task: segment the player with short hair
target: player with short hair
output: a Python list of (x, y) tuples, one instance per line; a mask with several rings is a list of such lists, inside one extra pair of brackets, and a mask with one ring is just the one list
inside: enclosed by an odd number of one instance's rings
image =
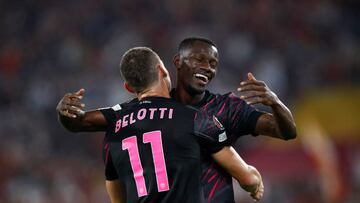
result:
[[(215, 115), (226, 130), (227, 140), (227, 144), (233, 144), (236, 140), (242, 136), (250, 134), (255, 136), (262, 135), (288, 140), (296, 138), (296, 126), (292, 115), (290, 111), (272, 91), (267, 86), (265, 82), (257, 80), (251, 73), (248, 73), (248, 79), (241, 82), (238, 89), (243, 95), (239, 98), (232, 93), (222, 94), (215, 94), (210, 92), (206, 89), (208, 85), (215, 76), (218, 68), (219, 58), (218, 50), (216, 44), (209, 39), (198, 37), (189, 37), (181, 41), (178, 48), (178, 53), (174, 56), (173, 61), (177, 71), (177, 87), (170, 92), (171, 97), (180, 102), (205, 111), (210, 115)], [(227, 172), (223, 170), (211, 159), (207, 159), (202, 161), (203, 165), (202, 183), (207, 202), (212, 203), (234, 203), (234, 196), (231, 176)], [(267, 113), (259, 111), (251, 105), (259, 103), (270, 106), (274, 113)], [(137, 100), (136, 99), (121, 105), (125, 106)]]
[[(205, 38), (191, 37), (183, 40), (179, 45), (178, 52), (174, 57), (173, 62), (177, 70), (177, 83), (176, 88), (171, 91), (172, 98), (184, 104), (191, 105), (197, 108), (204, 109), (211, 115), (216, 115), (222, 125), (225, 127), (228, 138), (228, 142), (232, 143), (240, 137), (247, 134), (258, 135), (265, 135), (286, 140), (296, 138), (296, 126), (292, 115), (288, 108), (277, 97), (275, 93), (271, 91), (263, 81), (256, 80), (254, 76), (249, 72), (247, 80), (241, 82), (238, 90), (244, 94), (239, 98), (231, 93), (223, 94), (214, 94), (206, 90), (207, 86), (215, 76), (218, 68), (219, 56), (216, 45), (210, 40)], [(202, 182), (206, 198), (209, 203), (217, 202), (226, 203), (234, 203), (234, 197), (231, 176), (220, 168), (210, 159), (203, 161)], [(102, 114), (96, 111), (89, 111), (86, 115), (80, 122), (76, 121), (67, 122), (67, 118), (61, 118), (63, 124), (71, 130), (76, 131), (84, 129), (100, 129), (105, 122)], [(259, 112), (250, 105), (260, 103), (271, 107), (272, 113)], [(68, 109), (78, 105), (78, 99), (73, 102), (69, 101)], [(79, 105), (78, 108), (84, 108)]]
[[(178, 52), (174, 57), (173, 62), (177, 71), (177, 83), (176, 88), (171, 91), (171, 96), (177, 101), (207, 111), (208, 114), (215, 115), (226, 130), (228, 141), (231, 144), (240, 137), (247, 134), (258, 135), (265, 135), (286, 140), (296, 138), (296, 126), (292, 115), (288, 108), (282, 103), (275, 93), (271, 91), (263, 81), (259, 81), (249, 72), (247, 81), (241, 81), (238, 91), (244, 94), (239, 98), (231, 93), (221, 95), (212, 93), (207, 90), (207, 86), (215, 76), (218, 68), (219, 56), (217, 48), (214, 42), (205, 38), (191, 37), (183, 40), (179, 45)], [(205, 195), (209, 203), (234, 203), (234, 197), (231, 177), (227, 172), (223, 170), (212, 160), (208, 158), (203, 164), (202, 182)], [(271, 107), (273, 113), (260, 112), (251, 105), (260, 103)]]
[[(244, 189), (251, 193), (252, 197), (257, 200), (261, 198), (263, 191), (263, 186), (260, 175), (255, 168), (246, 164), (235, 152), (232, 148), (224, 147), (225, 139), (219, 139), (224, 132), (224, 128), (218, 121), (215, 116), (209, 116), (204, 112), (187, 107), (170, 99), (170, 77), (158, 55), (149, 48), (139, 47), (128, 50), (123, 57), (121, 64), (121, 73), (125, 80), (125, 87), (128, 91), (136, 93), (138, 101), (130, 103), (123, 109), (118, 105), (108, 108), (82, 113), (80, 100), (84, 93), (83, 89), (73, 94), (66, 94), (57, 107), (60, 119), (65, 126), (73, 131), (93, 131), (106, 129), (106, 136), (104, 144), (104, 156), (106, 171), (107, 184), (115, 180), (114, 184), (108, 189), (112, 202), (121, 202), (125, 201), (114, 188), (125, 189), (127, 202), (203, 202), (204, 197), (200, 185), (200, 147), (204, 150), (202, 154), (211, 153), (213, 158), (226, 170), (237, 179)], [(94, 121), (100, 112), (105, 119), (103, 123), (98, 124), (94, 127)], [(76, 129), (66, 124), (72, 122), (84, 124)], [(125, 186), (119, 186), (118, 178)], [(89, 120), (89, 115), (94, 118)]]

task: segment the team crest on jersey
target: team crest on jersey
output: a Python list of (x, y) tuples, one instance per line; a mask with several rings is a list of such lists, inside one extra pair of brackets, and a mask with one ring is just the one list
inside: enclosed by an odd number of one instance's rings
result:
[(223, 142), (228, 139), (227, 138), (226, 132), (224, 127), (218, 119), (214, 116), (213, 115), (213, 120), (216, 126), (222, 131), (225, 131), (220, 134), (219, 135), (219, 142)]
[(220, 130), (224, 130), (225, 129), (221, 123), (217, 118), (218, 117), (213, 116), (213, 120), (215, 124)]

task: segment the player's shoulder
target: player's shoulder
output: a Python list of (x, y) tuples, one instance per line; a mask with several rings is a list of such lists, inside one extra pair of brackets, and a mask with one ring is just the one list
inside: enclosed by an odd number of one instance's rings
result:
[(107, 111), (111, 111), (113, 112), (120, 111), (122, 108), (120, 104), (116, 104), (112, 106), (103, 107), (96, 109), (102, 112)]
[(137, 103), (137, 99), (131, 99), (122, 103), (115, 104), (105, 107), (100, 108), (96, 109), (102, 112), (108, 111), (115, 112), (124, 111), (122, 110), (127, 109), (132, 106), (131, 105), (135, 104), (136, 101)]
[[(186, 105), (183, 104), (171, 98), (159, 97), (148, 97), (148, 98), (141, 101), (140, 102), (137, 98), (131, 99), (127, 101), (120, 104), (119, 105), (121, 110), (124, 111), (129, 110), (127, 109), (132, 109), (138, 105), (144, 105), (148, 107), (151, 106), (159, 107), (160, 106), (166, 107), (165, 106), (174, 108), (178, 110), (179, 111), (186, 111), (193, 112), (197, 110), (193, 107)], [(116, 108), (118, 107), (117, 105)]]
[(133, 99), (128, 99), (128, 100), (124, 102), (119, 104), (121, 108), (121, 109), (125, 109), (130, 108), (134, 105), (138, 103), (139, 100), (136, 98), (131, 98)]
[(214, 100), (217, 102), (215, 103), (232, 102), (242, 102), (243, 100), (241, 99), (232, 92), (228, 92), (224, 94), (208, 92), (208, 101)]

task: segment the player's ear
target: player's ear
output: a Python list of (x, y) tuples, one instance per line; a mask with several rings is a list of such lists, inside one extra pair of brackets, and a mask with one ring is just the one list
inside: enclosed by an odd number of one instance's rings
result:
[(168, 76), (169, 74), (165, 67), (161, 64), (158, 64), (157, 67), (162, 78), (164, 78)]
[(181, 65), (180, 56), (179, 52), (178, 54), (176, 54), (173, 58), (173, 64), (175, 65), (176, 69), (179, 69)]
[(167, 87), (169, 92), (170, 92), (171, 88), (171, 82), (170, 75), (168, 71), (163, 64), (164, 63), (161, 63), (157, 65), (158, 70), (159, 78), (163, 83), (164, 81)]
[(124, 82), (124, 87), (127, 91), (131, 93), (135, 93), (135, 92), (130, 86), (127, 82)]

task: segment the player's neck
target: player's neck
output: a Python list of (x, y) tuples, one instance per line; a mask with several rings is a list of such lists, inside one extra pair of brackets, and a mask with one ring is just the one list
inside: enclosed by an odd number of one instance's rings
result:
[(182, 87), (178, 86), (177, 85), (176, 90), (174, 96), (175, 100), (176, 100), (181, 103), (189, 105), (193, 105), (199, 103), (204, 97), (205, 96), (205, 92), (198, 94), (191, 94)]
[(143, 99), (143, 98), (150, 97), (159, 97), (170, 98), (170, 94), (169, 93), (168, 88), (161, 85), (157, 85), (148, 89), (143, 91), (143, 92), (137, 94), (137, 97), (139, 101)]

